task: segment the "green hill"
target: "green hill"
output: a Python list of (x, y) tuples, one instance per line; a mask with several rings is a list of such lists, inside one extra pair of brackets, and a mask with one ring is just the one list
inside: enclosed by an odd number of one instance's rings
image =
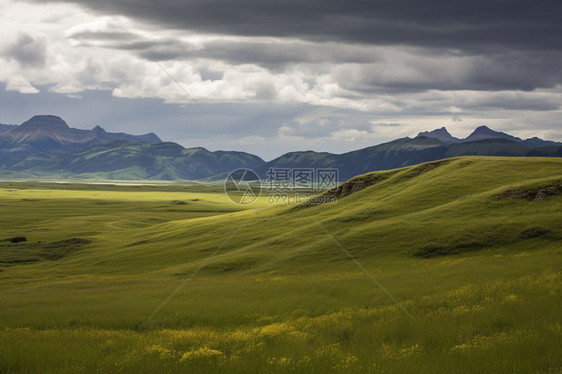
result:
[[(7, 372), (318, 372), (427, 372), (502, 373), (523, 372), (557, 373), (562, 367), (558, 349), (562, 344), (561, 322), (562, 262), (562, 159), (462, 157), (358, 176), (326, 194), (337, 197), (337, 203), (318, 205), (271, 206), (264, 195), (252, 206), (233, 205), (218, 187), (184, 186), (130, 186), (0, 183), (1, 230), (0, 258), (0, 371)], [(27, 241), (12, 243), (14, 237), (25, 237)]]
[(72, 150), (54, 150), (30, 155), (10, 165), (9, 170), (2, 173), (10, 177), (18, 172), (24, 177), (31, 177), (94, 179), (130, 180), (147, 179), (157, 180), (202, 179), (242, 167), (255, 168), (264, 162), (261, 158), (244, 152), (224, 151), (211, 152), (203, 148), (192, 148), (186, 149), (178, 144), (169, 142), (151, 143), (130, 143), (122, 141), (93, 146), (86, 149)]

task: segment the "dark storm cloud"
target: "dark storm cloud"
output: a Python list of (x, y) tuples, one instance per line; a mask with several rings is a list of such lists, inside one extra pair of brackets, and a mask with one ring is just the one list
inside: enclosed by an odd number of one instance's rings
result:
[(449, 58), (445, 56), (435, 59), (419, 56), (410, 61), (407, 68), (409, 73), (398, 74), (394, 77), (387, 80), (388, 70), (384, 71), (374, 69), (368, 65), (349, 68), (345, 67), (338, 70), (335, 75), (340, 85), (344, 88), (365, 93), (373, 92), (390, 93), (422, 92), (430, 89), (447, 91), (464, 90), (489, 91), (509, 90), (532, 91), (539, 88), (553, 88), (558, 84), (562, 83), (562, 51), (544, 51), (531, 53), (519, 51), (506, 51), (502, 53), (497, 53), (459, 58)]
[(156, 2), (148, 0), (77, 0), (73, 1), (105, 14), (120, 14), (145, 20), (160, 26), (214, 34), (289, 37), (319, 41), (341, 41), (385, 45), (404, 45), (424, 47), (475, 50), (503, 48), (512, 49), (560, 49), (562, 45), (562, 24), (559, 19), (562, 9), (562, 3), (558, 0), (531, 1), (523, 0), (480, 0), (476, 1), (454, 0), (421, 1), (417, 0), (371, 0), (367, 1), (313, 0), (290, 1), (282, 0), (265, 1), (261, 0), (193, 0), (189, 1), (163, 0)]
[(206, 41), (200, 45), (196, 45), (176, 39), (147, 39), (132, 32), (82, 31), (73, 33), (67, 37), (80, 42), (82, 46), (101, 46), (122, 50), (130, 50), (136, 52), (143, 57), (152, 60), (168, 60), (190, 58), (204, 58), (228, 61), (233, 64), (255, 64), (276, 69), (292, 63), (320, 63), (324, 62), (337, 63), (362, 63), (378, 61), (378, 57), (367, 46), (353, 45), (345, 46), (341, 44), (329, 42), (319, 43), (313, 43), (296, 40), (288, 41), (257, 40), (253, 41), (224, 39)]
[(551, 88), (562, 82), (562, 51), (545, 51), (540, 53), (532, 53), (510, 52), (503, 54), (491, 54), (487, 56), (479, 58), (477, 63), (473, 64), (467, 73), (466, 80), (472, 84), (480, 90), (492, 90), (507, 89), (527, 91), (531, 91), (539, 88)]
[[(273, 71), (282, 70), (292, 63), (335, 64), (352, 63), (364, 66), (351, 67), (338, 76), (338, 85), (355, 92), (372, 92), (381, 86), (380, 70), (368, 65), (382, 60), (373, 46), (390, 46), (408, 49), (414, 57), (408, 64), (415, 72), (413, 76), (399, 74), (398, 78), (383, 82), (386, 93), (419, 92), (430, 89), (443, 90), (517, 90), (530, 91), (539, 88), (550, 88), (562, 83), (562, 24), (558, 18), (562, 11), (562, 2), (549, 0), (536, 2), (518, 0), (438, 1), (401, 0), (395, 1), (333, 1), (304, 0), (300, 2), (248, 0), (195, 0), (189, 1), (163, 0), (155, 3), (147, 0), (76, 0), (76, 2), (105, 14), (120, 14), (144, 20), (164, 28), (184, 30), (186, 36), (199, 32), (231, 36), (280, 37), (274, 42), (263, 39), (222, 39), (208, 40), (197, 46), (177, 39), (151, 39), (129, 32), (78, 32), (69, 36), (84, 45), (99, 45), (122, 50), (129, 50), (151, 61), (203, 58), (225, 61), (231, 64), (255, 64)], [(438, 61), (425, 62), (423, 57), (437, 57)]]
[(487, 97), (475, 97), (462, 103), (464, 108), (468, 110), (497, 109), (502, 109), (522, 111), (552, 111), (560, 109), (562, 105), (558, 97), (551, 96), (531, 95), (523, 93), (513, 92), (500, 92), (487, 95)]
[(3, 51), (3, 55), (10, 59), (17, 60), (22, 66), (39, 67), (44, 65), (46, 61), (46, 41), (42, 38), (36, 37), (21, 31), (14, 42), (6, 47)]
[[(366, 48), (357, 46), (349, 46), (343, 47), (334, 43), (320, 43), (314, 44), (295, 41), (289, 43), (283, 42), (249, 41), (214, 40), (205, 43), (203, 49), (176, 49), (170, 48), (166, 45), (158, 44), (142, 53), (145, 57), (153, 59), (161, 59), (167, 55), (173, 58), (206, 58), (224, 60), (234, 64), (243, 64), (250, 63), (268, 67), (273, 67), (294, 63), (321, 63), (325, 62), (336, 63), (363, 63), (376, 61), (378, 57)], [(158, 49), (164, 50), (164, 55)]]

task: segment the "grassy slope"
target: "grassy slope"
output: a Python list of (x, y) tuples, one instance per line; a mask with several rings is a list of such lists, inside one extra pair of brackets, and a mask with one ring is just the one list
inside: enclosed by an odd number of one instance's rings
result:
[[(39, 178), (44, 179), (53, 178), (92, 179), (97, 178), (129, 180), (149, 179), (154, 180), (175, 180), (188, 179), (192, 180), (206, 178), (230, 171), (238, 167), (246, 167), (254, 169), (264, 162), (257, 156), (242, 152), (222, 151), (211, 152), (203, 148), (192, 148), (186, 149), (177, 144), (168, 142), (156, 143), (130, 143), (122, 141), (92, 146), (86, 149), (60, 149), (30, 154), (22, 159), (9, 152), (9, 157), (4, 157), (3, 167), (9, 170), (0, 169), (0, 176), (7, 178)], [(10, 157), (16, 158), (10, 161)]]
[[(180, 372), (190, 367), (199, 372), (327, 371), (372, 372), (559, 372), (562, 364), (556, 353), (562, 342), (560, 326), (562, 262), (561, 195), (552, 196), (540, 201), (494, 197), (511, 189), (528, 189), (557, 184), (562, 180), (562, 159), (475, 158), (471, 157), (377, 173), (376, 183), (331, 205), (308, 207), (268, 207), (265, 197), (248, 210), (232, 204), (216, 189), (203, 192), (195, 187), (127, 187), (3, 184), (0, 193), (0, 239), (25, 234), (29, 243), (0, 243), (0, 327), (0, 371), (146, 371)], [(347, 259), (346, 249), (416, 318), (413, 322), (355, 263)], [(86, 238), (91, 243), (59, 249), (61, 258), (53, 260), (51, 243), (75, 237)], [(150, 320), (149, 316), (173, 290), (194, 272), (198, 273)], [(438, 252), (451, 255), (421, 258)], [(33, 261), (16, 263), (18, 257)], [(64, 348), (71, 341), (74, 349)]]

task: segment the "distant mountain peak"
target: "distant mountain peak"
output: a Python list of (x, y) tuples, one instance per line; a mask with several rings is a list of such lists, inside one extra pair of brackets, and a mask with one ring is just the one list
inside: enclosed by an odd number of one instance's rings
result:
[(424, 137), (436, 139), (441, 141), (445, 143), (455, 143), (460, 142), (460, 139), (454, 137), (449, 133), (445, 127), (441, 127), (441, 128), (430, 131), (426, 131), (418, 133), (417, 137)]
[(521, 139), (505, 133), (496, 131), (491, 129), (485, 125), (481, 125), (474, 130), (468, 137), (463, 140), (465, 142), (475, 141), (487, 139), (502, 138), (510, 140), (516, 142), (521, 143), (522, 141)]
[(497, 132), (485, 125), (480, 125), (482, 126), (479, 126), (472, 132), (478, 134), (482, 133), (489, 134), (499, 134), (499, 132)]
[(104, 135), (108, 133), (100, 126), (98, 125), (91, 130), (92, 134), (93, 133), (101, 135), (103, 134)]
[(19, 126), (1, 126), (0, 130), (0, 141), (8, 142), (8, 144), (26, 144), (32, 147), (30, 150), (41, 151), (69, 145), (73, 147), (82, 147), (94, 144), (99, 144), (108, 143), (117, 140), (122, 140), (133, 143), (138, 143), (142, 142), (151, 143), (158, 143), (162, 141), (155, 134), (151, 133), (143, 135), (134, 135), (123, 133), (108, 133), (99, 125), (90, 130), (86, 130), (69, 127), (67, 123), (60, 117), (53, 115), (36, 115), (23, 123)]
[(434, 139), (446, 144), (471, 142), (494, 139), (504, 139), (524, 145), (531, 148), (545, 146), (555, 146), (560, 145), (560, 143), (552, 141), (543, 140), (537, 137), (530, 138), (522, 141), (522, 139), (503, 132), (496, 131), (485, 125), (479, 125), (468, 137), (461, 139), (452, 136), (445, 127), (443, 127), (430, 131), (419, 132), (417, 137), (422, 137)]
[(64, 131), (70, 129), (66, 122), (61, 118), (57, 116), (51, 115), (36, 115), (27, 121), (21, 124), (19, 128), (24, 130), (31, 129), (39, 129), (60, 130)]

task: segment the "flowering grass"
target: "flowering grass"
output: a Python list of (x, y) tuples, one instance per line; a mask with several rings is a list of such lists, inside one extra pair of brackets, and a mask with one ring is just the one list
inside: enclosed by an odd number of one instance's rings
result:
[(556, 372), (560, 367), (559, 349), (562, 343), (562, 331), (557, 311), (561, 309), (562, 272), (545, 271), (537, 276), (526, 276), (507, 282), (490, 282), (477, 287), (465, 286), (442, 293), (403, 302), (415, 318), (415, 322), (404, 316), (396, 305), (364, 308), (350, 307), (315, 317), (267, 316), (249, 325), (221, 328), (209, 326), (178, 329), (117, 330), (87, 327), (50, 329), (8, 328), (0, 330), (2, 372), (117, 372), (132, 373), (165, 372), (331, 372), (368, 373), (391, 372), (459, 372), (470, 373), (495, 372)]

